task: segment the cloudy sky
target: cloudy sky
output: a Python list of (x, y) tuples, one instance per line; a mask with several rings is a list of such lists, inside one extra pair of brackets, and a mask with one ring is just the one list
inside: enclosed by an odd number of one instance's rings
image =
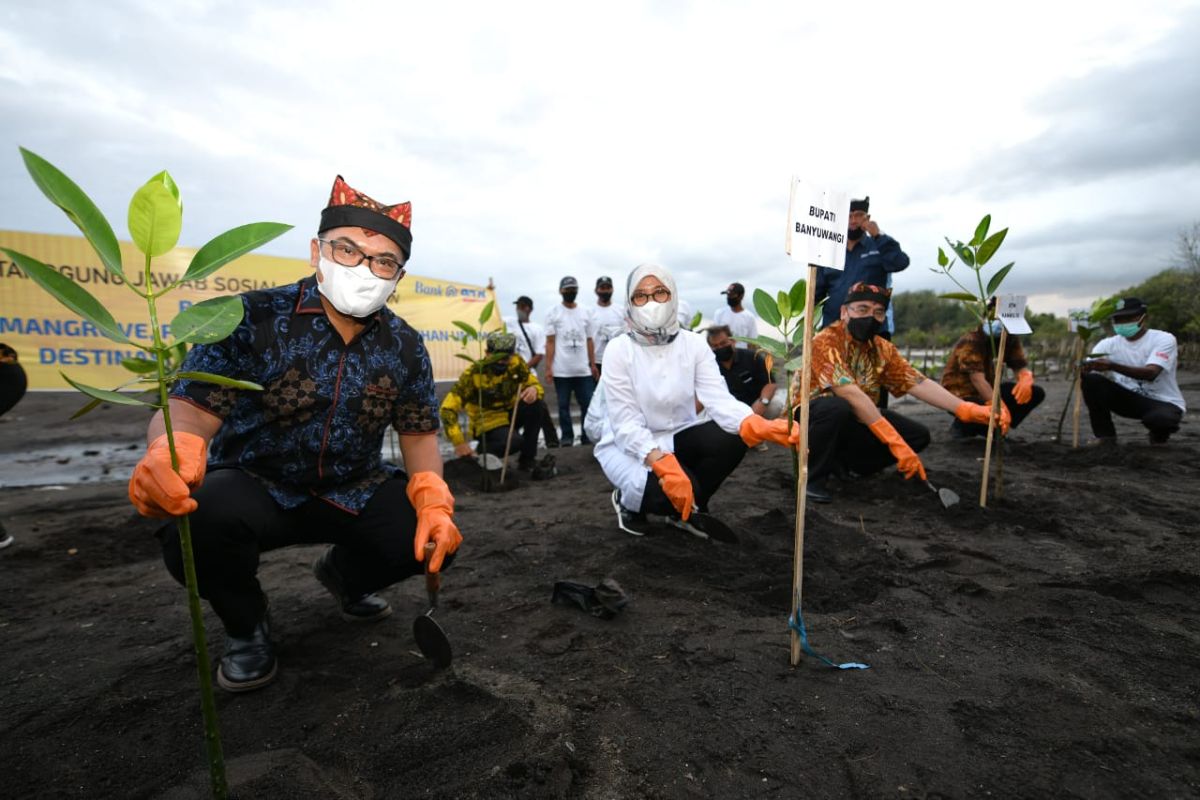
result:
[(184, 245), (197, 246), (227, 227), (269, 218), (298, 226), (264, 252), (303, 258), (335, 174), (383, 202), (413, 201), (414, 273), (482, 283), (492, 276), (503, 301), (533, 295), (538, 318), (550, 307), (561, 275), (576, 275), (588, 298), (597, 275), (622, 278), (639, 262), (656, 261), (674, 269), (683, 299), (711, 315), (730, 280), (774, 290), (803, 275), (783, 252), (790, 176), (872, 197), (872, 215), (913, 258), (896, 289), (954, 289), (930, 270), (943, 235), (966, 239), (984, 212), (1011, 231), (999, 262), (1017, 261), (1006, 288), (1028, 294), (1034, 310), (1060, 312), (1125, 287), (1169, 265), (1176, 233), (1200, 216), (1200, 5), (1166, 0), (1131, 3), (759, 3), (610, 2), (580, 10), (572, 3), (237, 2), (114, 0), (107, 2), (8, 3), (0, 14), (0, 228), (74, 234), (28, 179), (16, 148), (24, 145), (59, 165), (93, 196), (123, 237), (127, 198), (149, 176), (167, 167), (183, 189), (185, 208)]

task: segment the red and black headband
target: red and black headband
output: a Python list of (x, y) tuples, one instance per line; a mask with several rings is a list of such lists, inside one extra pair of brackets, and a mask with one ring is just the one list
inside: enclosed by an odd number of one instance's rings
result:
[(411, 255), (412, 236), (411, 231), (411, 203), (407, 202), (385, 206), (364, 194), (350, 187), (339, 174), (335, 180), (328, 205), (322, 212), (319, 233), (338, 227), (359, 227), (365, 229), (368, 235), (381, 234), (393, 240), (404, 252), (406, 259)]

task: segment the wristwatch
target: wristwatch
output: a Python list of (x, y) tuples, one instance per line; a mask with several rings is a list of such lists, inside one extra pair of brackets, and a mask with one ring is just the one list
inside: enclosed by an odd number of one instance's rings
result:
[(762, 397), (758, 400), (764, 405), (769, 405), (772, 399), (771, 397)]

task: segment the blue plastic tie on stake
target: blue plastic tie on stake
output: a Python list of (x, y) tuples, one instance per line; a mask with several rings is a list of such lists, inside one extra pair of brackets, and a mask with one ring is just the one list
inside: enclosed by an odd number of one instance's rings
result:
[(857, 662), (846, 662), (839, 665), (826, 657), (815, 652), (809, 645), (806, 630), (799, 605), (797, 605), (796, 615), (788, 617), (788, 627), (798, 633), (803, 652), (818, 659), (830, 667), (838, 669), (858, 669), (862, 670), (869, 669), (869, 665)]

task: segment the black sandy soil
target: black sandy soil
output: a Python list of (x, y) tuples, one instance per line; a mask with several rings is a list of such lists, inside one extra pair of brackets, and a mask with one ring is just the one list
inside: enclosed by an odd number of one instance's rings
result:
[[(559, 450), (560, 477), (493, 495), (457, 480), (458, 520), (467, 541), (445, 582), (438, 616), (455, 645), (454, 666), (436, 673), (414, 648), (410, 623), (424, 608), (424, 586), (414, 580), (386, 592), (397, 613), (371, 626), (347, 624), (308, 570), (318, 548), (295, 548), (265, 555), (260, 575), (271, 598), (281, 671), (277, 683), (257, 693), (217, 696), (229, 772), (239, 798), (308, 798), (1187, 797), (1200, 795), (1200, 431), (1194, 412), (1168, 447), (1151, 448), (1138, 427), (1124, 424), (1118, 450), (1074, 449), (1050, 441), (1067, 387), (1049, 382), (1049, 399), (1006, 446), (1003, 499), (977, 506), (983, 444), (948, 441), (945, 416), (912, 402), (894, 406), (931, 424), (936, 441), (924, 454), (931, 481), (957, 489), (964, 502), (945, 511), (931, 492), (893, 473), (834, 486), (835, 504), (810, 508), (806, 528), (804, 610), (813, 646), (835, 661), (866, 661), (869, 671), (833, 670), (810, 657), (790, 668), (788, 629), (794, 536), (789, 457), (783, 451), (751, 452), (711, 506), (742, 533), (740, 547), (698, 540), (671, 528), (639, 540), (616, 530), (605, 480), (587, 447)], [(206, 784), (195, 669), (184, 594), (162, 568), (151, 522), (135, 517), (125, 498), (125, 471), (99, 466), (90, 482), (59, 489), (0, 489), (0, 516), (18, 541), (0, 555), (0, 796), (16, 798), (202, 798)], [(0, 460), (55, 444), (86, 451), (90, 442), (141, 441), (145, 418), (136, 410), (109, 408), (76, 423), (63, 422), (79, 401), (64, 395), (31, 395), (0, 421)], [(622, 615), (606, 621), (549, 600), (556, 579), (594, 582), (615, 578), (632, 598)], [(1183, 376), (1188, 401), (1200, 409), (1200, 376)], [(222, 649), (219, 623), (208, 615), (214, 659)]]

